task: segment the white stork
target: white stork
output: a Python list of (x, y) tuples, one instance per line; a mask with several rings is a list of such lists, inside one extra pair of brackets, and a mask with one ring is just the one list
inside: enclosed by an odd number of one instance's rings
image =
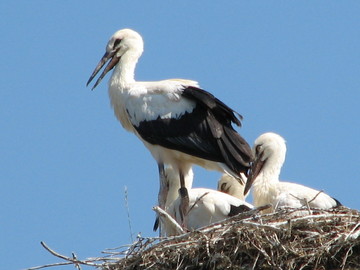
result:
[(208, 169), (222, 171), (240, 179), (240, 174), (246, 174), (252, 159), (252, 152), (246, 141), (233, 129), (232, 124), (241, 125), (241, 116), (211, 94), (199, 88), (197, 82), (183, 79), (175, 79), (147, 82), (139, 82), (134, 80), (134, 72), (137, 62), (143, 51), (143, 39), (136, 31), (124, 29), (116, 32), (110, 39), (106, 47), (106, 52), (88, 80), (87, 85), (91, 82), (104, 65), (109, 62), (97, 80), (92, 89), (96, 87), (107, 73), (114, 68), (109, 84), (109, 93), (111, 102), (117, 118), (125, 129), (136, 134), (149, 150), (157, 162), (160, 176), (159, 206), (164, 208), (167, 188), (164, 182), (164, 164), (170, 164), (180, 176), (184, 213), (187, 207), (186, 190), (184, 186), (184, 177), (190, 170), (193, 163)]
[(245, 186), (241, 184), (240, 183), (237, 179), (229, 175), (225, 174), (224, 173), (220, 179), (219, 178), (217, 190), (228, 194), (242, 200), (246, 200), (245, 199), (249, 193), (248, 193), (244, 195), (244, 190)]
[(256, 207), (268, 204), (272, 204), (272, 208), (263, 212), (271, 212), (280, 207), (286, 207), (297, 208), (308, 205), (309, 207), (325, 209), (341, 206), (340, 202), (321, 191), (316, 190), (299, 184), (287, 182), (280, 182), (279, 179), (281, 168), (285, 160), (286, 150), (285, 140), (277, 134), (273, 133), (264, 133), (256, 139), (253, 149), (255, 153), (255, 160), (252, 165), (247, 181), (244, 192), (247, 193), (252, 185), (253, 189), (254, 206)]
[[(187, 188), (189, 197), (189, 207), (185, 224), (183, 222), (181, 208), (181, 198), (178, 194), (179, 186), (179, 176), (171, 167), (165, 168), (165, 178), (169, 188), (165, 211), (173, 217), (183, 227), (189, 230), (194, 230), (223, 220), (227, 218), (252, 209), (252, 205), (242, 200), (222, 192), (215, 190), (203, 188), (191, 188), (192, 181), (191, 172), (185, 180), (185, 187)], [(167, 236), (176, 234), (176, 230), (173, 225), (166, 222), (162, 226)]]

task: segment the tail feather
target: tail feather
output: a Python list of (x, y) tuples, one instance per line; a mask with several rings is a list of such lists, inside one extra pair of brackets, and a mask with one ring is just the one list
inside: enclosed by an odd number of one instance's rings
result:
[(238, 176), (243, 172), (246, 176), (252, 160), (252, 152), (250, 147), (247, 143), (231, 126), (223, 125), (211, 114), (209, 114), (207, 120), (207, 124), (211, 130), (212, 134), (216, 139), (218, 147), (226, 165), (231, 170)]
[(332, 197), (332, 198), (336, 203), (337, 204), (333, 207), (338, 207), (343, 206), (340, 201), (339, 201), (336, 199)]
[(238, 206), (232, 205), (230, 207), (230, 211), (228, 215), (230, 217), (234, 216), (241, 213), (251, 210), (251, 208), (245, 205), (242, 204)]

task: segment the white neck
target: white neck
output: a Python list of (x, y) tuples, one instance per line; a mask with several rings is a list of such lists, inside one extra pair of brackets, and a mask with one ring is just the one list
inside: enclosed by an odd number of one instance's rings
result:
[(254, 181), (252, 195), (253, 193), (253, 202), (256, 207), (268, 204), (273, 202), (274, 197), (276, 197), (278, 192), (279, 176), (280, 171), (279, 168), (273, 169), (275, 168), (263, 168), (263, 169)]
[(245, 196), (246, 197), (243, 193), (244, 193), (244, 186), (240, 186), (236, 185), (235, 187), (234, 185), (234, 189), (233, 192), (229, 193), (231, 195), (239, 199), (244, 200), (245, 200)]
[(264, 165), (264, 166), (256, 178), (253, 184), (253, 188), (254, 196), (255, 198), (257, 192), (266, 193), (271, 187), (271, 186), (275, 185), (279, 182), (279, 178), (281, 170), (282, 164), (281, 160), (272, 158), (269, 158)]
[(134, 54), (132, 54), (130, 50), (121, 57), (113, 72), (110, 82), (110, 87), (114, 85), (119, 85), (123, 88), (126, 88), (127, 85), (131, 83), (135, 82), (134, 75), (135, 70), (137, 62), (139, 57)]

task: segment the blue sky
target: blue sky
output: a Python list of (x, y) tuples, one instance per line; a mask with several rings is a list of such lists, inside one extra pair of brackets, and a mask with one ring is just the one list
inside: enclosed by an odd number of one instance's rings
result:
[[(147, 150), (135, 136), (123, 130), (115, 118), (109, 104), (106, 82), (110, 75), (93, 91), (84, 86), (103, 53), (109, 37), (118, 29), (131, 28), (141, 33), (145, 42), (145, 51), (137, 67), (136, 76), (137, 80), (155, 80), (178, 77), (197, 80), (203, 88), (212, 93), (244, 116), (243, 127), (238, 130), (251, 145), (260, 134), (269, 131), (277, 132), (287, 140), (288, 152), (281, 178), (324, 190), (351, 208), (360, 209), (360, 180), (357, 174), (359, 165), (360, 111), (360, 3), (356, 1), (339, 2), (335, 1), (298, 2), (290, 1), (93, 1), (43, 1), (1, 1), (0, 6), (1, 58), (0, 65), (0, 115), (1, 119), (0, 162), (1, 180), (0, 199), (0, 244), (1, 264), (4, 269), (20, 269), (59, 261), (40, 247), (41, 240), (65, 256), (75, 252), (79, 258), (99, 256), (102, 250), (130, 243), (131, 235), (156, 236), (152, 231), (154, 215), (151, 209), (157, 200), (158, 180), (156, 164)], [(194, 185), (215, 188), (219, 173), (196, 168)], [(128, 200), (131, 228), (130, 232), (124, 196), (125, 185), (128, 190)], [(70, 266), (57, 269), (74, 269)]]

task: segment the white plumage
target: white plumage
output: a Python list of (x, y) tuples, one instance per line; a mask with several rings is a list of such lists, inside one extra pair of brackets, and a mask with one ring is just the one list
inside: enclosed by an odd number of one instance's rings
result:
[[(244, 139), (233, 129), (232, 123), (240, 126), (241, 116), (212, 95), (198, 87), (198, 83), (191, 80), (175, 79), (147, 82), (139, 82), (134, 80), (134, 73), (137, 62), (143, 51), (143, 40), (137, 32), (129, 29), (124, 29), (116, 32), (110, 39), (107, 45), (105, 53), (89, 79), (87, 85), (91, 82), (104, 65), (109, 61), (93, 87), (93, 90), (108, 72), (114, 68), (109, 84), (109, 92), (111, 103), (117, 118), (125, 129), (137, 135), (149, 150), (158, 163), (160, 179), (159, 205), (164, 208), (167, 189), (164, 180), (164, 164), (170, 164), (179, 175), (182, 187), (184, 187), (184, 176), (188, 174), (193, 163), (208, 169), (222, 171), (240, 179), (240, 174), (246, 174), (252, 159), (251, 149)], [(186, 190), (182, 189), (182, 194), (186, 199)]]
[(264, 133), (256, 139), (253, 149), (255, 153), (255, 160), (251, 168), (245, 188), (245, 192), (248, 192), (251, 186), (253, 186), (252, 193), (253, 191), (254, 205), (256, 207), (271, 203), (273, 206), (271, 209), (263, 212), (269, 212), (273, 211), (278, 207), (288, 207), (297, 208), (308, 205), (315, 208), (326, 209), (342, 205), (337, 200), (322, 192), (299, 184), (287, 182), (280, 182), (279, 179), (281, 168), (285, 160), (286, 150), (285, 140), (277, 134), (273, 133)]
[[(169, 192), (167, 198), (165, 211), (169, 214), (180, 224), (185, 228), (189, 230), (193, 230), (218, 222), (235, 215), (253, 208), (251, 204), (225, 193), (215, 190), (204, 188), (191, 188), (192, 180), (192, 174), (189, 174), (185, 182), (186, 188), (188, 189), (189, 199), (189, 208), (184, 225), (181, 216), (182, 214), (180, 210), (181, 200), (177, 193), (179, 188), (179, 178), (178, 176), (171, 167), (165, 169), (166, 180), (169, 187)], [(161, 227), (163, 228), (167, 236), (176, 234), (177, 231), (172, 224), (166, 222)]]

